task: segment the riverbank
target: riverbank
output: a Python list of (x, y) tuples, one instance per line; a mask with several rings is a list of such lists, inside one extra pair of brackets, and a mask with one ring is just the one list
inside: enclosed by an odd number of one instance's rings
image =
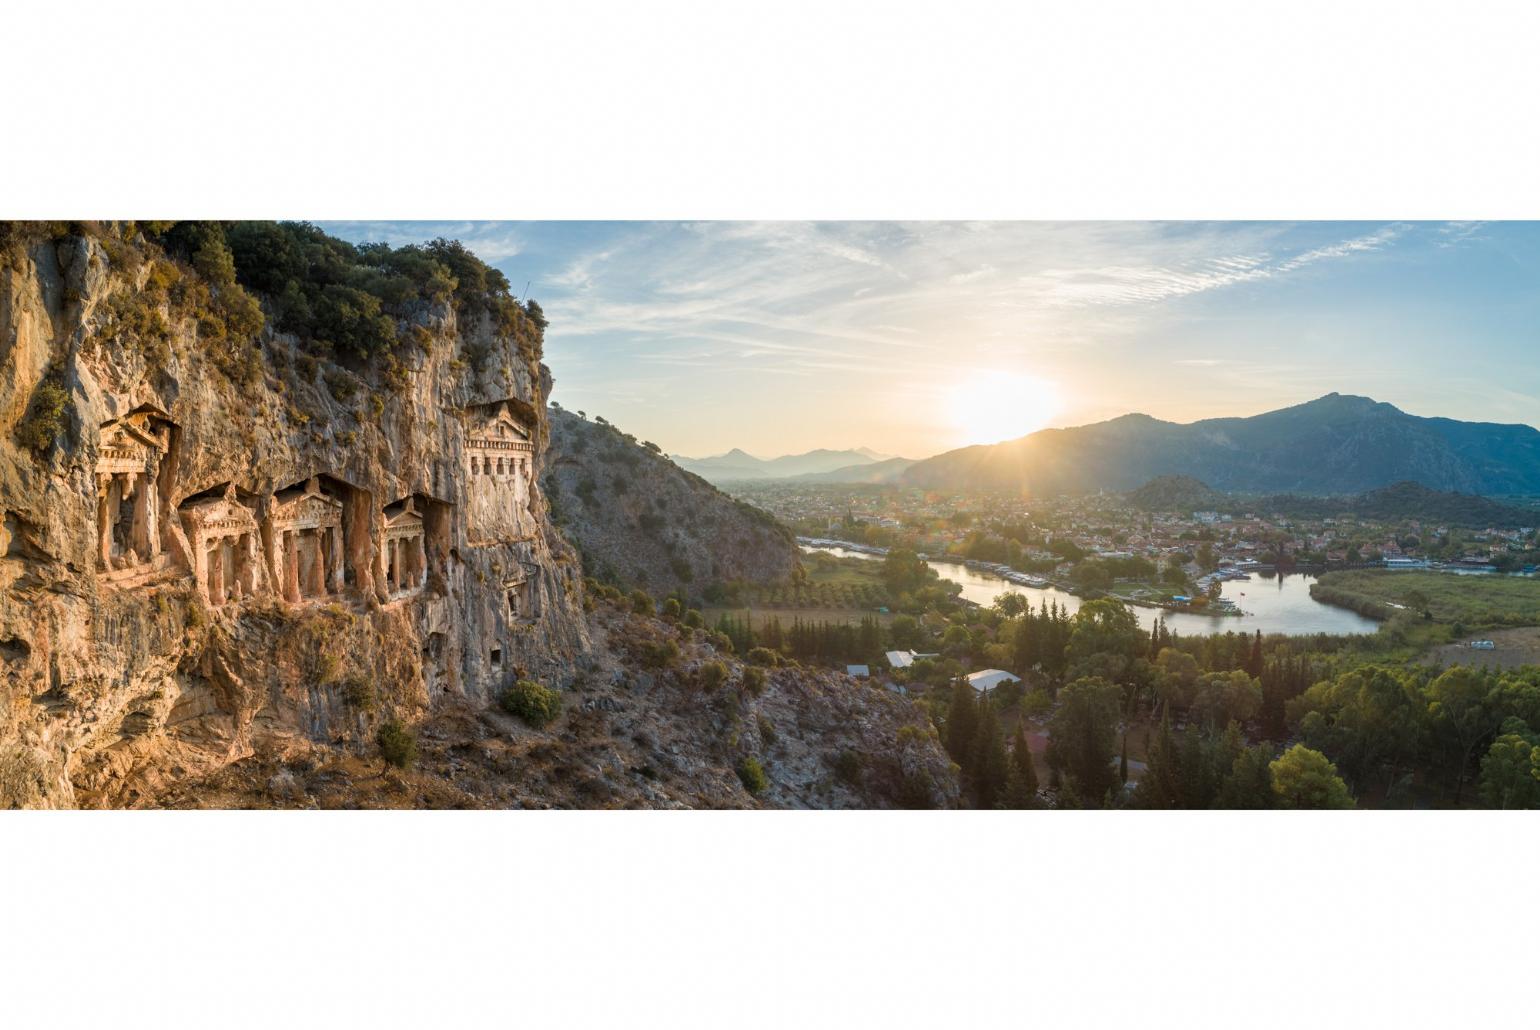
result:
[(1402, 611), (1428, 615), (1433, 621), (1472, 628), (1540, 625), (1540, 580), (1529, 576), (1465, 575), (1436, 571), (1408, 571), (1388, 569), (1366, 569), (1326, 573), (1309, 589), (1312, 597), (1323, 603), (1339, 606), (1370, 618), (1385, 620)]
[[(1175, 611), (1140, 605), (1130, 605), (1146, 632), (1161, 620), (1172, 632), (1195, 636), (1260, 630), (1264, 634), (1354, 636), (1375, 634), (1381, 623), (1348, 609), (1326, 604), (1311, 597), (1308, 587), (1314, 576), (1284, 572), (1273, 575), (1257, 569), (1251, 579), (1232, 579), (1221, 583), (1222, 596), (1246, 611), (1245, 621), (1238, 622), (1192, 611)], [(989, 607), (1000, 593), (1012, 592), (1022, 595), (1033, 608), (1048, 602), (1073, 615), (1088, 600), (1081, 595), (1053, 584), (1038, 588), (1004, 580), (985, 568), (968, 566), (965, 562), (941, 562), (930, 558), (926, 563), (942, 577), (962, 586), (961, 600)], [(808, 554), (827, 553), (876, 564), (887, 551), (868, 545), (846, 548), (843, 543), (820, 538), (821, 548), (810, 545), (813, 538), (803, 538), (800, 542)]]
[[(1067, 579), (1026, 573), (1001, 563), (964, 558), (948, 554), (934, 555), (919, 551), (916, 556), (927, 562), (961, 566), (998, 577), (1006, 582), (1035, 589), (1054, 589), (1087, 600), (1109, 597), (1132, 606), (1211, 618), (1240, 617), (1249, 614), (1233, 603), (1223, 600), (1211, 605), (1176, 603), (1121, 593), (1114, 590), (1086, 589)], [(837, 549), (872, 558), (884, 558), (890, 549), (829, 538), (798, 537), (796, 542), (803, 547), (824, 550)], [(1232, 573), (1228, 575), (1215, 574), (1215, 578), (1223, 581), (1248, 579), (1249, 575)]]

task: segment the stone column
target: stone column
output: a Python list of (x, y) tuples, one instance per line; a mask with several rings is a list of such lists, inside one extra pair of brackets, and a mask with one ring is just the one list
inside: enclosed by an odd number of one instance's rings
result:
[(260, 563), (260, 558), (257, 540), (253, 533), (245, 533), (240, 539), (242, 551), (242, 572), (241, 579), (243, 596), (249, 597), (255, 595), (258, 579), (258, 571)]
[(108, 530), (107, 541), (107, 563), (109, 569), (114, 567), (112, 560), (117, 547), (116, 536), (120, 513), (123, 490), (123, 473), (113, 473), (109, 482), (106, 501)]
[(225, 598), (223, 555), (223, 540), (216, 538), (207, 545), (207, 575), (206, 588), (210, 604), (216, 606), (223, 605)]
[(304, 532), (309, 545), (306, 551), (307, 562), (305, 570), (304, 592), (306, 596), (314, 598), (323, 596), (326, 592), (325, 581), (325, 561), (323, 551), (321, 533), (320, 529), (309, 529)]
[(293, 529), (282, 531), (282, 580), (281, 593), (285, 600), (291, 603), (296, 603), (300, 600), (298, 558), (296, 534)]
[(98, 558), (104, 569), (111, 570), (111, 522), (109, 512), (109, 496), (112, 479), (110, 475), (97, 475), (97, 502)]
[(327, 529), (331, 542), (330, 553), (331, 560), (330, 575), (330, 591), (335, 594), (340, 594), (344, 587), (344, 558), (342, 530), (340, 526), (332, 526)]
[(426, 579), (425, 535), (420, 535), (415, 538), (416, 547), (415, 552), (415, 567), (414, 586), (420, 588), (425, 585)]
[[(161, 539), (158, 484), (156, 476), (153, 471), (147, 473), (144, 479), (145, 515), (146, 532), (148, 549), (147, 554), (148, 559), (153, 561), (161, 555)], [(158, 461), (154, 467), (158, 471)]]

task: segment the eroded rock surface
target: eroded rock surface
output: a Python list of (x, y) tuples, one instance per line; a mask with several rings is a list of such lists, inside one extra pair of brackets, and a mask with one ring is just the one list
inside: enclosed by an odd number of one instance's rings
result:
[[(14, 249), (0, 270), (0, 748), (19, 804), (112, 805), (268, 750), (320, 742), (366, 749), (380, 719), (421, 720), (446, 703), (484, 704), (519, 673), (564, 686), (588, 644), (576, 557), (548, 521), (537, 478), (547, 436), (540, 327), (522, 316), (512, 328), (445, 303), (419, 305), (408, 319), (394, 379), (364, 364), (319, 359), (268, 324), (235, 360), (256, 363), (254, 375), (233, 374), (213, 346), (206, 321), (166, 305), (145, 314), (164, 325), (164, 345), (153, 351), (126, 343), (120, 312), (169, 261), (125, 260), (120, 240), (83, 233)], [(22, 443), (48, 389), (63, 390), (62, 428), (39, 448)]]

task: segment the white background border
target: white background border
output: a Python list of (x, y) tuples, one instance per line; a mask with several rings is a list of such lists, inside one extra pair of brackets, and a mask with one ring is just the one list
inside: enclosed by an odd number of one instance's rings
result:
[[(76, 3), (6, 9), (0, 43), (5, 90), (0, 217), (688, 218), (1519, 218), (1539, 215), (1532, 5), (1380, 3), (561, 3)], [(0, 814), (0, 1007), (8, 1026), (1070, 1026), (1456, 1026), (1529, 1013), (1540, 885), (1535, 814), (749, 814), (11, 814)]]

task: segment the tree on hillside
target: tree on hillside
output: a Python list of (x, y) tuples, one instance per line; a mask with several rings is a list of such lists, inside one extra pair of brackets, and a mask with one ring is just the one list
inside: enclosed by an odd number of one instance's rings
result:
[(1302, 744), (1296, 744), (1270, 764), (1274, 792), (1278, 799), (1279, 807), (1295, 809), (1348, 809), (1354, 807), (1354, 802), (1336, 768), (1324, 755)]
[(971, 783), (975, 806), (980, 809), (993, 809), (1005, 788), (1009, 770), (1001, 730), (994, 706), (986, 695), (977, 706), (978, 716), (969, 766)]
[(1226, 673), (1208, 673), (1199, 679), (1192, 707), (1194, 711), (1209, 727), (1214, 728), (1233, 722), (1243, 723), (1253, 718), (1261, 711), (1262, 693), (1259, 683), (1243, 671), (1237, 670)]
[(1510, 720), (1482, 760), (1480, 789), (1483, 800), (1491, 807), (1501, 809), (1527, 809), (1540, 808), (1540, 736), (1524, 732), (1527, 728), (1517, 720)]
[(1099, 678), (1082, 678), (1068, 685), (1060, 694), (1060, 706), (1050, 721), (1048, 758), (1051, 767), (1073, 780), (1081, 798), (1096, 799), (1117, 785), (1117, 773), (1114, 762), (1117, 752), (1118, 727), (1121, 711), (1122, 694), (1117, 686)]
[(948, 754), (966, 771), (971, 761), (971, 752), (977, 732), (978, 718), (975, 702), (975, 692), (971, 686), (962, 680), (954, 684), (950, 704), (947, 712), (945, 742)]
[(1147, 639), (1133, 612), (1120, 601), (1105, 598), (1087, 602), (1072, 618), (1067, 653), (1070, 663), (1082, 662), (1101, 654), (1115, 655), (1129, 662), (1143, 654)]
[(1002, 806), (1011, 809), (1036, 808), (1038, 783), (1033, 759), (1027, 739), (1023, 722), (1018, 722), (1013, 738), (1010, 756), (1010, 770)]
[(1245, 748), (1233, 761), (1230, 773), (1223, 783), (1214, 807), (1229, 810), (1274, 808), (1278, 800), (1274, 792), (1270, 764), (1273, 755), (1267, 746), (1258, 745)]
[(1436, 678), (1427, 688), (1428, 710), (1434, 730), (1454, 757), (1457, 767), (1455, 805), (1461, 802), (1466, 773), (1476, 746), (1500, 725), (1502, 712), (1488, 701), (1492, 691), (1485, 674), (1464, 666), (1453, 666)]

